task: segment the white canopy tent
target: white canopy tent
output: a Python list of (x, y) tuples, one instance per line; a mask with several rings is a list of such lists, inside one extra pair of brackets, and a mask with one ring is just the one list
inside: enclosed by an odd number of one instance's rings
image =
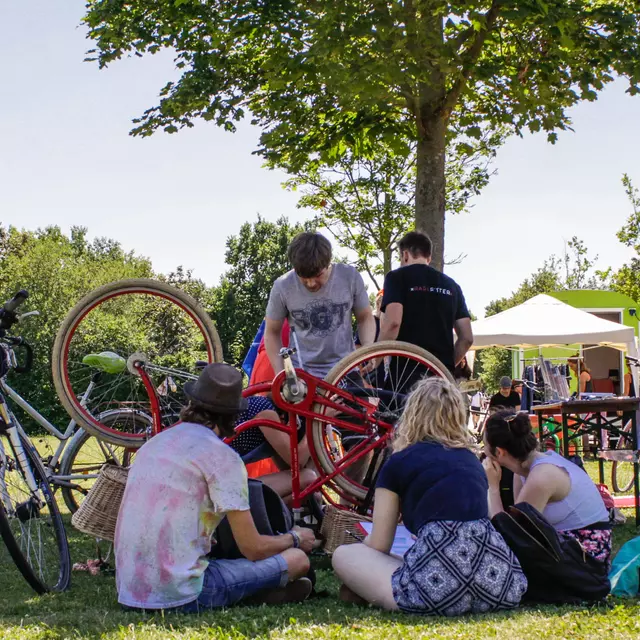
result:
[(611, 347), (635, 356), (636, 352), (634, 328), (602, 319), (594, 315), (571, 306), (545, 294), (540, 294), (522, 304), (495, 315), (472, 323), (474, 338), (473, 350), (493, 346), (527, 348), (576, 344), (606, 346)]
[[(575, 344), (611, 347), (624, 352), (633, 357), (637, 357), (637, 351), (635, 333), (633, 328), (601, 318), (571, 306), (547, 295), (540, 294), (517, 306), (500, 313), (472, 323), (474, 338), (473, 350), (494, 346), (517, 348), (530, 348), (571, 345)], [(637, 390), (638, 382), (636, 371), (632, 369)]]

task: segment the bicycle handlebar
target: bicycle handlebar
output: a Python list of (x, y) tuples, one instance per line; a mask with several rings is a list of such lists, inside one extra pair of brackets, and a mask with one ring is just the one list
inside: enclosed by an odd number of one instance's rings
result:
[(13, 298), (6, 302), (4, 304), (0, 309), (0, 335), (2, 335), (14, 325), (19, 320), (15, 312), (20, 305), (30, 296), (26, 290), (20, 290)]
[(6, 312), (12, 313), (22, 304), (24, 303), (29, 296), (28, 292), (25, 290), (19, 290), (12, 299), (4, 303), (3, 308)]

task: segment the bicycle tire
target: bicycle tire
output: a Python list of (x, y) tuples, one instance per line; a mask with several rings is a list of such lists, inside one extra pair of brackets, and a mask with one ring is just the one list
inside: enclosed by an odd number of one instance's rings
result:
[[(613, 460), (611, 470), (611, 480), (612, 488), (614, 493), (627, 493), (632, 489), (634, 481), (634, 470), (633, 463), (625, 462), (621, 462)], [(631, 427), (629, 423), (621, 432), (617, 443), (615, 449), (633, 449), (630, 442), (629, 431)], [(627, 484), (623, 484), (620, 479), (622, 475), (621, 469), (631, 469), (630, 478)]]
[(146, 293), (164, 298), (174, 303), (188, 313), (197, 324), (206, 340), (211, 362), (221, 362), (223, 358), (222, 348), (218, 333), (213, 322), (203, 307), (188, 294), (166, 283), (150, 279), (128, 279), (113, 282), (102, 286), (89, 293), (76, 304), (67, 315), (56, 336), (52, 356), (52, 372), (55, 389), (62, 404), (69, 414), (84, 430), (101, 439), (112, 444), (133, 448), (139, 448), (144, 441), (140, 436), (124, 433), (115, 433), (104, 426), (92, 415), (80, 406), (78, 398), (72, 388), (65, 366), (66, 356), (73, 333), (84, 316), (102, 302), (129, 293)]
[(613, 460), (612, 465), (611, 473), (612, 487), (614, 493), (626, 493), (630, 491), (633, 486), (633, 475), (626, 485), (620, 483), (618, 478), (619, 472), (620, 474), (619, 464), (627, 465), (632, 463), (619, 463)]
[(5, 506), (0, 498), (0, 534), (15, 564), (28, 583), (39, 595), (51, 591), (63, 591), (67, 589), (70, 583), (71, 563), (69, 548), (64, 524), (44, 468), (37, 452), (31, 442), (21, 437), (21, 442), (35, 479), (43, 495), (50, 513), (60, 561), (60, 565), (57, 579), (55, 583), (51, 585), (47, 584), (39, 577), (21, 548), (12, 531), (11, 522)]
[[(98, 446), (105, 446), (110, 443), (104, 443), (100, 444), (100, 440), (83, 429), (79, 429), (74, 435), (64, 453), (60, 463), (59, 472), (59, 476), (69, 476), (74, 474), (74, 466), (77, 457), (85, 445), (93, 439), (97, 441)], [(72, 514), (79, 508), (81, 501), (78, 501), (78, 493), (88, 493), (88, 489), (84, 489), (80, 488), (76, 489), (66, 486), (61, 486), (61, 491), (63, 499), (67, 507)], [(123, 449), (115, 455), (122, 454), (121, 458), (115, 462), (125, 467), (130, 466), (134, 454), (133, 450)], [(137, 417), (133, 419), (139, 421), (141, 431), (146, 429), (148, 425), (148, 419)], [(103, 464), (107, 462), (106, 455), (104, 460), (96, 460), (93, 464), (97, 473)], [(119, 416), (116, 412), (108, 418), (116, 422)], [(89, 463), (84, 463), (85, 468)], [(111, 457), (108, 461), (112, 461)], [(55, 481), (55, 475), (53, 479)]]
[[(415, 345), (399, 341), (383, 341), (358, 349), (342, 359), (329, 371), (323, 380), (332, 385), (336, 385), (342, 377), (355, 368), (361, 360), (389, 356), (410, 356), (422, 360), (425, 366), (455, 384), (454, 378), (442, 362), (427, 351)], [(331, 460), (331, 454), (325, 447), (325, 428), (326, 424), (318, 420), (313, 420), (310, 426), (311, 432), (309, 443), (312, 450), (312, 455), (324, 473), (331, 474), (336, 467)], [(333, 481), (342, 491), (358, 501), (365, 500), (367, 493), (367, 489), (355, 484), (345, 474), (339, 474), (334, 477)], [(321, 413), (322, 405), (316, 402), (312, 408), (313, 412)]]

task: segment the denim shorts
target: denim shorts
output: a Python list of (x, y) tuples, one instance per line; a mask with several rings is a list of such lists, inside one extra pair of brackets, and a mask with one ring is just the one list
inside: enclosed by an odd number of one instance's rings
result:
[(234, 560), (220, 559), (211, 561), (204, 573), (203, 589), (196, 600), (179, 607), (175, 611), (190, 613), (210, 609), (230, 606), (261, 591), (284, 587), (288, 582), (288, 571), (286, 562), (280, 554), (264, 560), (253, 562), (243, 558)]

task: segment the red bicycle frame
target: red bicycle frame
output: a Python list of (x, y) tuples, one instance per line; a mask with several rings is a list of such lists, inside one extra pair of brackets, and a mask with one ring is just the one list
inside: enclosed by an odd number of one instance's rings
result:
[[(342, 388), (334, 386), (300, 369), (295, 369), (299, 381), (303, 381), (308, 388), (301, 401), (293, 403), (286, 400), (282, 391), (287, 377), (284, 371), (280, 372), (271, 383), (263, 383), (246, 388), (243, 392), (244, 398), (269, 392), (275, 405), (289, 415), (285, 423), (268, 420), (249, 420), (237, 426), (235, 436), (225, 439), (227, 443), (251, 427), (269, 427), (288, 434), (290, 442), (292, 485), (292, 508), (299, 509), (306, 498), (318, 491), (322, 491), (326, 499), (336, 506), (340, 507), (327, 492), (328, 488), (353, 504), (357, 504), (356, 500), (344, 492), (332, 482), (334, 478), (375, 449), (383, 446), (393, 433), (393, 425), (376, 416), (377, 407), (366, 400), (357, 397)], [(311, 431), (314, 420), (338, 428), (344, 428), (353, 433), (363, 435), (365, 439), (350, 449), (331, 473), (326, 473), (319, 462)], [(319, 475), (317, 480), (301, 491), (298, 449), (298, 417), (306, 418), (306, 434), (310, 453)], [(162, 431), (161, 411), (157, 393), (143, 365), (136, 367), (150, 399), (152, 419), (152, 436)], [(338, 413), (327, 415), (313, 410), (315, 404)], [(345, 420), (345, 418), (358, 419), (356, 423)]]

